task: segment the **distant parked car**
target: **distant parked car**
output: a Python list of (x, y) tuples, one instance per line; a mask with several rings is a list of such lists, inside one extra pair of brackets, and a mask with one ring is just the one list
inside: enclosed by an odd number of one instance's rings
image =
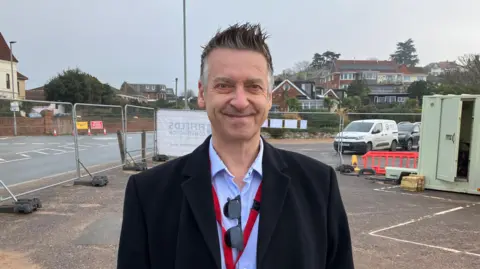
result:
[(343, 131), (337, 134), (334, 139), (333, 146), (334, 150), (343, 152), (348, 151), (365, 153), (374, 150), (389, 150), (394, 151), (397, 149), (398, 141), (398, 131), (396, 122), (392, 120), (380, 119), (371, 119), (367, 120), (359, 120), (350, 122)]
[(413, 123), (409, 122), (401, 122), (397, 124), (398, 128), (398, 132), (399, 146), (401, 146), (404, 150), (411, 151), (412, 149), (416, 149), (419, 147), (420, 135), (420, 130), (421, 124), (418, 122)]

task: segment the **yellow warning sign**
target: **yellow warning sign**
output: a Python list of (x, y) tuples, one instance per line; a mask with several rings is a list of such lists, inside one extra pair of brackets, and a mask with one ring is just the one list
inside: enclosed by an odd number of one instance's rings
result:
[(82, 122), (77, 122), (76, 124), (77, 130), (87, 130), (88, 128), (88, 121), (80, 121)]

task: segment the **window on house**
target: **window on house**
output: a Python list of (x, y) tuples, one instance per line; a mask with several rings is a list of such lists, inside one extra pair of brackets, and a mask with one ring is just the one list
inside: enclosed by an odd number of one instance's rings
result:
[(6, 74), (6, 88), (9, 89), (10, 89), (10, 74)]
[(375, 73), (371, 72), (365, 72), (362, 77), (365, 79), (366, 79), (370, 80), (375, 79)]
[(354, 78), (354, 74), (352, 73), (342, 73), (341, 76), (341, 80), (353, 80)]
[(401, 103), (405, 103), (407, 99), (407, 97), (397, 97), (397, 102)]
[(397, 99), (396, 100), (396, 96), (389, 96), (385, 99), (387, 99), (387, 103), (396, 103)]
[(404, 80), (405, 82), (409, 82), (411, 78), (410, 76), (404, 76)]
[(386, 97), (382, 96), (375, 97), (376, 99), (376, 103), (385, 103), (386, 101)]

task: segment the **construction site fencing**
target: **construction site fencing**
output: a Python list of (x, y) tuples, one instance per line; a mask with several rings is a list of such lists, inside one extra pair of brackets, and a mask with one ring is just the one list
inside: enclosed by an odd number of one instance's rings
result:
[(89, 174), (89, 171), (87, 167), (101, 164), (105, 167), (110, 166), (119, 167), (123, 165), (118, 143), (118, 139), (116, 132), (124, 133), (124, 114), (123, 107), (118, 105), (89, 104), (85, 103), (76, 103), (73, 108), (74, 128), (75, 148), (77, 177), (81, 178), (81, 167)]
[[(53, 175), (74, 173), (76, 168), (75, 163), (75, 142), (73, 134), (74, 122), (72, 115), (73, 107), (72, 103), (47, 101), (0, 99), (0, 201), (12, 199), (16, 201), (16, 197), (19, 197), (61, 184), (60, 179)], [(23, 183), (37, 181), (34, 187)], [(42, 179), (41, 183), (38, 179)]]
[[(125, 119), (125, 127), (124, 144), (126, 157), (126, 161), (131, 161), (135, 162), (142, 150), (146, 151), (145, 154), (155, 156), (157, 149), (156, 145), (157, 141), (156, 122), (156, 108), (131, 105), (125, 105), (124, 111)], [(141, 144), (141, 140), (140, 136), (142, 131), (146, 131), (146, 144), (144, 149)]]
[(341, 130), (339, 129), (342, 119), (341, 115), (337, 113), (325, 112), (270, 112), (268, 116), (268, 121), (263, 125), (262, 132), (268, 133), (273, 138), (330, 138)]

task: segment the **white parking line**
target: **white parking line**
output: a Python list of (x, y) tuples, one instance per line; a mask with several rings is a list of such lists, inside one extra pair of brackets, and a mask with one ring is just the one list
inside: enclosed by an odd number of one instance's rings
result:
[(463, 207), (458, 207), (446, 210), (429, 215), (424, 216), (417, 219), (413, 219), (409, 221), (376, 230), (368, 233), (369, 235), (399, 242), (405, 243), (431, 248), (437, 249), (458, 254), (463, 254), (480, 257), (480, 254), (476, 253), (449, 248), (436, 245), (428, 244), (406, 240), (378, 234), (380, 232), (381, 232), (404, 226), (421, 221), (426, 219), (430, 219), (436, 216), (442, 215), (460, 210), (466, 208), (472, 207), (476, 205), (474, 204), (469, 204)]
[(27, 155), (21, 155), (23, 156), (27, 156), (24, 158), (17, 159), (2, 161), (4, 162), (0, 162), (0, 164), (2, 164), (14, 162), (25, 160), (31, 159), (31, 157)]
[(46, 143), (32, 143), (32, 145), (44, 145)]
[(42, 151), (43, 150), (45, 150), (43, 149), (41, 150), (37, 150), (29, 151), (30, 152), (38, 153), (44, 155), (49, 155), (49, 153), (46, 153)]
[(101, 144), (89, 143), (85, 143), (85, 144), (96, 147), (101, 147), (99, 148), (104, 147), (108, 146), (109, 145)]
[(0, 162), (4, 162), (5, 160), (0, 158)]
[(58, 147), (63, 148), (75, 150), (75, 148), (74, 147), (66, 146), (60, 146)]
[(27, 143), (12, 143), (15, 145), (25, 145)]

